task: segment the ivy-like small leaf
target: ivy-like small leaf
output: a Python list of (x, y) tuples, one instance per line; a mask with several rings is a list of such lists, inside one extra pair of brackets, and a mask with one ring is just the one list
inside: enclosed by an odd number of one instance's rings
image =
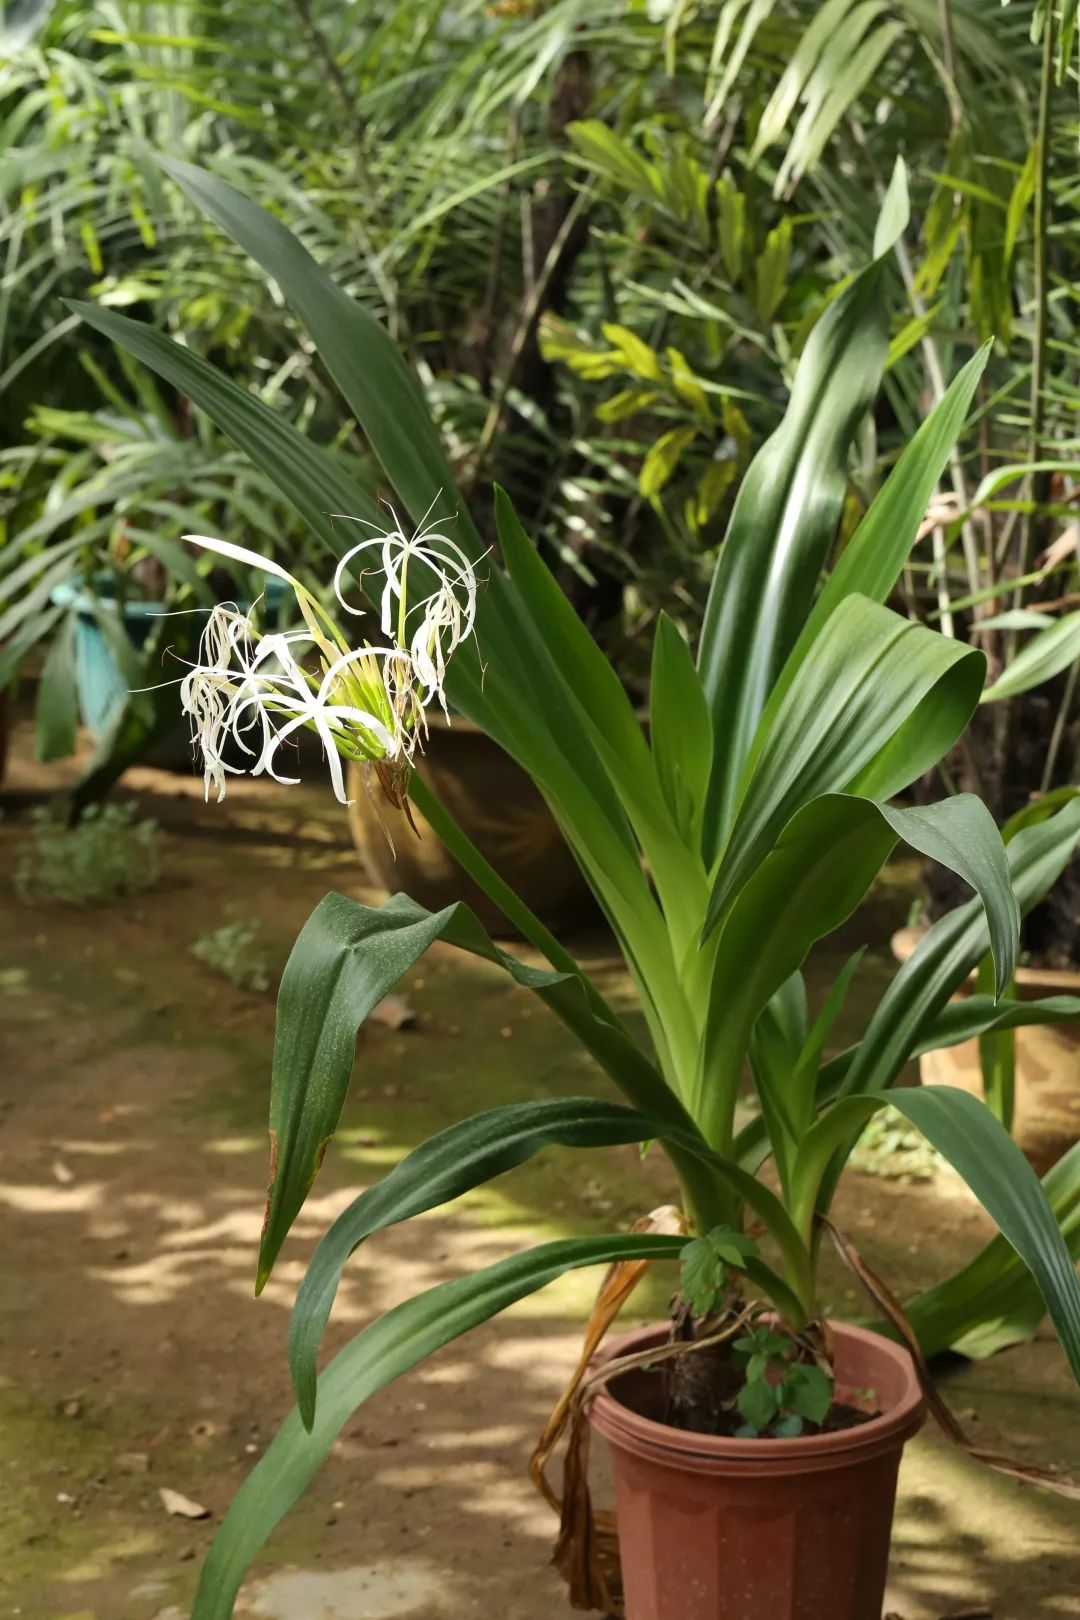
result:
[(779, 1388), (760, 1378), (748, 1381), (740, 1391), (736, 1399), (737, 1408), (744, 1420), (758, 1430), (763, 1430), (774, 1420), (780, 1408)]
[(795, 1413), (788, 1413), (778, 1418), (773, 1424), (772, 1432), (775, 1437), (782, 1438), (796, 1438), (803, 1432), (804, 1423), (802, 1418)]
[(751, 1333), (734, 1341), (732, 1348), (736, 1360), (750, 1361), (763, 1359), (766, 1363), (774, 1359), (784, 1361), (792, 1350), (792, 1341), (764, 1326), (758, 1325), (752, 1329)]
[(708, 1238), (699, 1237), (692, 1240), (681, 1250), (680, 1292), (695, 1316), (703, 1316), (713, 1309), (717, 1301), (723, 1280), (722, 1265)]
[(796, 1364), (788, 1373), (781, 1388), (780, 1403), (785, 1409), (798, 1414), (809, 1422), (821, 1423), (828, 1413), (833, 1397), (833, 1381), (823, 1369), (813, 1364)]
[(744, 1269), (746, 1258), (758, 1255), (758, 1246), (753, 1240), (744, 1234), (727, 1228), (718, 1227), (713, 1229), (709, 1234), (708, 1240), (724, 1262), (734, 1269)]
[(746, 1257), (758, 1254), (757, 1245), (744, 1234), (724, 1227), (716, 1227), (708, 1235), (692, 1239), (681, 1251), (680, 1291), (695, 1316), (705, 1315), (715, 1307), (722, 1292), (725, 1268), (744, 1270)]

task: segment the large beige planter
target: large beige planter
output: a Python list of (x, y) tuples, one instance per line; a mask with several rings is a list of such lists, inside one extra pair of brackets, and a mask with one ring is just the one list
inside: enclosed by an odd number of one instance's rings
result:
[[(548, 806), (525, 773), (486, 734), (459, 717), (450, 725), (432, 720), (423, 756), (418, 758), (419, 774), (494, 868), (553, 931), (571, 930), (598, 921), (599, 913), (586, 882), (564, 842)], [(513, 931), (500, 912), (457, 864), (414, 806), (414, 817), (421, 836), (417, 839), (403, 816), (388, 806), (379, 806), (396, 847), (392, 852), (370, 796), (355, 771), (350, 786), (349, 820), (356, 846), (372, 883), (390, 892), (404, 892), (433, 911), (459, 900), (467, 902), (492, 932), (505, 937)]]
[[(1080, 1138), (1080, 1021), (1054, 1025), (1034, 1025), (1015, 1030), (1016, 1088), (1013, 1135), (1041, 1175)], [(982, 1096), (982, 1079), (977, 1038), (955, 1046), (927, 1053), (919, 1059), (921, 1082), (925, 1085), (948, 1084)], [(1021, 999), (1034, 1000), (1061, 994), (1080, 995), (1080, 972), (1020, 967), (1015, 978)], [(892, 936), (893, 953), (903, 963), (922, 938), (919, 928), (905, 927)], [(961, 994), (973, 993), (973, 980)]]

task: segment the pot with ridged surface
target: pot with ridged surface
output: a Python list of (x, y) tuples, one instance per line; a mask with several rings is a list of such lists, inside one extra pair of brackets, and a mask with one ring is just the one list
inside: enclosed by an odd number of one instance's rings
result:
[[(788, 1439), (731, 1437), (689, 1432), (660, 1420), (666, 1400), (663, 1370), (629, 1370), (603, 1387), (590, 1408), (591, 1424), (606, 1438), (612, 1455), (626, 1620), (881, 1620), (898, 1467), (904, 1444), (922, 1425), (926, 1406), (910, 1354), (874, 1332), (833, 1323), (837, 1397), (872, 1405), (877, 1414), (853, 1427)], [(664, 1343), (667, 1328), (647, 1328), (612, 1341), (596, 1364)]]

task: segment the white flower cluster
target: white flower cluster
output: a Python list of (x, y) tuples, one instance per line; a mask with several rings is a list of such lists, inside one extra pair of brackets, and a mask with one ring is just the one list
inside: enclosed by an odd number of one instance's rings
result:
[[(343, 580), (352, 560), (377, 547), (384, 579), (379, 624), (387, 645), (351, 648), (331, 616), (302, 584), (273, 561), (227, 541), (196, 535), (185, 536), (196, 545), (277, 576), (291, 586), (307, 629), (260, 635), (249, 616), (230, 603), (214, 607), (201, 637), (197, 660), (181, 682), (181, 701), (203, 759), (206, 796), (214, 785), (219, 801), (225, 796), (227, 774), (266, 774), (285, 784), (299, 779), (280, 774), (278, 752), (302, 728), (313, 729), (324, 745), (336, 798), (348, 804), (343, 759), (373, 767), (392, 802), (403, 806), (409, 770), (426, 730), (425, 709), (436, 699), (446, 713), (444, 679), (450, 657), (474, 628), (477, 586), (474, 568), (461, 548), (426, 520), (410, 539), (393, 513), (395, 528), (363, 540), (342, 557), (332, 581), (338, 602), (347, 613), (360, 613), (345, 600)], [(415, 587), (418, 572), (425, 582), (425, 593), (409, 601), (410, 566)], [(228, 762), (238, 751), (252, 761), (247, 767)]]

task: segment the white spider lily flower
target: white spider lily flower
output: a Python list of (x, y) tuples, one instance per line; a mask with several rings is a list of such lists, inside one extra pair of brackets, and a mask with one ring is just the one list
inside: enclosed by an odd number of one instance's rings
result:
[(180, 697), (183, 712), (191, 717), (193, 739), (201, 748), (204, 765), (204, 795), (208, 799), (211, 783), (216, 787), (218, 803), (225, 797), (226, 773), (239, 774), (237, 767), (228, 764), (222, 754), (231, 736), (245, 753), (252, 753), (240, 734), (241, 697), (250, 679), (253, 664), (252, 637), (255, 631), (246, 616), (230, 605), (219, 604), (213, 608), (200, 639), (198, 660), (181, 682)]
[[(353, 547), (336, 569), (333, 588), (344, 610), (355, 613), (342, 592), (342, 573), (354, 556), (375, 545), (381, 548), (385, 582), (380, 618), (390, 646), (351, 648), (329, 614), (313, 594), (277, 563), (235, 543), (197, 534), (184, 537), (202, 548), (275, 575), (291, 586), (307, 629), (259, 635), (249, 618), (230, 604), (213, 609), (200, 642), (198, 659), (181, 682), (182, 707), (192, 720), (193, 739), (203, 754), (205, 795), (214, 784), (219, 801), (225, 796), (227, 774), (265, 774), (286, 785), (299, 779), (280, 773), (279, 750), (303, 729), (313, 730), (323, 743), (336, 799), (348, 804), (343, 759), (375, 773), (386, 796), (408, 815), (407, 784), (414, 756), (426, 734), (425, 706), (437, 697), (445, 712), (444, 679), (449, 657), (474, 627), (477, 583), (473, 566), (457, 544), (428, 524), (408, 541), (398, 527)], [(435, 589), (414, 605), (407, 600), (409, 563), (414, 558), (435, 576)], [(233, 744), (253, 762), (245, 768), (228, 762), (226, 753)], [(303, 661), (310, 650), (318, 666), (308, 669)]]
[[(446, 713), (444, 682), (447, 663), (459, 645), (474, 629), (478, 585), (474, 566), (462, 548), (428, 519), (435, 504), (434, 500), (412, 538), (406, 536), (392, 507), (387, 507), (394, 520), (393, 530), (379, 531), (349, 550), (337, 564), (333, 584), (338, 600), (346, 612), (357, 613), (345, 598), (342, 588), (343, 576), (354, 558), (377, 548), (385, 581), (380, 602), (380, 626), (382, 633), (408, 649), (423, 688), (422, 705), (437, 698)], [(434, 589), (412, 605), (408, 599), (409, 564), (415, 560), (435, 581)], [(409, 627), (419, 614), (419, 627)]]

